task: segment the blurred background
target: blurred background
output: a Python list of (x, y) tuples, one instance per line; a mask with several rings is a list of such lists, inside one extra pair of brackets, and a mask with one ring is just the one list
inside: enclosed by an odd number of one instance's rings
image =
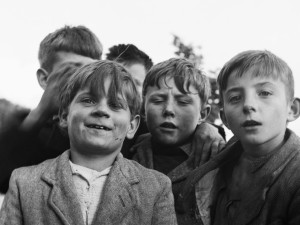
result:
[[(241, 51), (252, 49), (267, 49), (284, 59), (290, 66), (294, 73), (296, 84), (296, 95), (300, 97), (300, 65), (299, 61), (300, 43), (300, 25), (299, 1), (295, 0), (189, 0), (182, 1), (176, 0), (112, 0), (108, 1), (100, 0), (54, 0), (48, 1), (40, 0), (14, 1), (2, 1), (0, 9), (0, 23), (1, 27), (0, 44), (0, 60), (1, 64), (0, 81), (0, 98), (5, 98), (15, 103), (31, 108), (36, 106), (42, 94), (42, 90), (38, 84), (36, 77), (36, 71), (39, 66), (37, 58), (37, 54), (40, 41), (49, 33), (66, 25), (83, 25), (89, 28), (98, 36), (104, 47), (103, 59), (109, 47), (122, 43), (132, 43), (149, 55), (156, 64), (171, 57), (186, 57), (195, 61), (210, 76), (214, 86), (214, 79), (225, 62)], [(300, 135), (300, 120), (288, 125)], [(214, 91), (210, 103), (218, 104), (218, 93)], [(216, 108), (211, 119), (215, 120), (218, 112)], [(216, 123), (221, 123), (217, 119)]]

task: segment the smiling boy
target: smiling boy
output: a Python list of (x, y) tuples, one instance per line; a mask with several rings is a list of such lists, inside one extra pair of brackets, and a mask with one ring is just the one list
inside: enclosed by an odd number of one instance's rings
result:
[(72, 76), (66, 85), (61, 95), (60, 114), (60, 125), (68, 131), (71, 148), (55, 159), (48, 160), (36, 166), (26, 167), (15, 170), (12, 175), (9, 189), (4, 200), (0, 214), (0, 224), (7, 224), (106, 224), (177, 224), (174, 209), (174, 203), (171, 188), (171, 182), (165, 175), (145, 168), (135, 162), (123, 158), (120, 153), (124, 139), (133, 137), (139, 124), (139, 113), (140, 100), (137, 89), (131, 76), (124, 67), (114, 62), (106, 61), (98, 61), (80, 68)]
[(294, 98), (294, 84), (292, 71), (283, 60), (268, 51), (253, 51), (241, 52), (225, 64), (219, 74), (218, 81), (222, 105), (221, 117), (224, 123), (234, 134), (239, 140), (226, 148), (232, 154), (220, 167), (215, 183), (214, 201), (212, 208), (212, 224), (216, 225), (239, 224), (300, 224), (300, 138), (287, 127), (288, 122), (292, 122), (299, 117), (299, 99)]

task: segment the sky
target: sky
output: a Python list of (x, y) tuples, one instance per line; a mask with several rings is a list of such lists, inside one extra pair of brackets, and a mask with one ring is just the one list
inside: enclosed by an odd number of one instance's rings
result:
[[(2, 1), (0, 9), (0, 23), (2, 31), (0, 37), (0, 59), (2, 71), (0, 73), (0, 98), (5, 98), (17, 104), (33, 109), (38, 103), (43, 91), (38, 84), (36, 77), (36, 71), (39, 67), (37, 56), (40, 41), (49, 33), (66, 25), (83, 25), (89, 28), (98, 36), (104, 47), (104, 59), (109, 47), (122, 43), (132, 43), (145, 52), (157, 63), (174, 56), (175, 49), (172, 45), (173, 34), (177, 35), (186, 43), (195, 46), (201, 46), (201, 52), (204, 56), (203, 71), (220, 69), (228, 60), (241, 51), (252, 49), (269, 50), (285, 60), (293, 71), (295, 79), (296, 95), (300, 97), (300, 65), (299, 61), (300, 45), (300, 16), (298, 0), (186, 0), (182, 1), (176, 0), (87, 0), (83, 1), (75, 0), (13, 0), (11, 1)], [(300, 136), (300, 118), (288, 126)]]

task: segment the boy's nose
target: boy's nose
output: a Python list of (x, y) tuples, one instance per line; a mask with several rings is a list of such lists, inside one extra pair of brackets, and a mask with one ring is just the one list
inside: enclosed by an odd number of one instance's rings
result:
[(255, 112), (256, 110), (253, 106), (249, 105), (244, 105), (243, 110), (244, 113), (250, 113), (251, 111)]
[(165, 108), (163, 114), (165, 116), (169, 116), (174, 117), (175, 115), (174, 109), (174, 105), (172, 104), (175, 104), (171, 101), (168, 101), (165, 106)]
[(100, 117), (104, 117), (109, 118), (110, 116), (108, 112), (108, 108), (107, 104), (103, 102), (99, 102), (96, 106), (95, 104), (94, 110), (93, 108), (92, 115), (95, 116)]
[(253, 97), (246, 97), (245, 100), (243, 108), (243, 112), (246, 113), (255, 112), (256, 110), (255, 98)]

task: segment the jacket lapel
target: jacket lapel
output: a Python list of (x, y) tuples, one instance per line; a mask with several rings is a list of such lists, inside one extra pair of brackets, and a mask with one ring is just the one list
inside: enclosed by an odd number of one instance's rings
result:
[(49, 200), (49, 205), (55, 212), (64, 224), (68, 225), (73, 224), (84, 224), (81, 210), (80, 205), (76, 192), (72, 178), (72, 174), (71, 169), (69, 163), (69, 151), (66, 151), (59, 157), (50, 165), (48, 170), (46, 170), (42, 177), (43, 180), (50, 184), (51, 190)]
[(137, 176), (135, 171), (127, 164), (120, 153), (111, 170), (105, 185), (101, 201), (95, 216), (95, 221), (93, 221), (93, 224), (101, 224), (105, 225), (120, 224), (122, 220), (127, 214), (130, 210), (131, 211), (136, 203), (135, 195), (132, 186), (133, 185), (139, 182), (138, 176)]

